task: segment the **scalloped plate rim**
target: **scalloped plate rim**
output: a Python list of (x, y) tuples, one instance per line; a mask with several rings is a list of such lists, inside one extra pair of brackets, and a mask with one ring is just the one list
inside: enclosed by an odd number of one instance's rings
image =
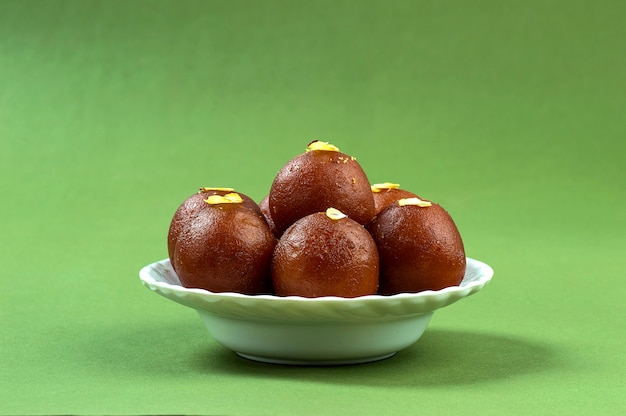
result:
[[(275, 308), (281, 303), (293, 305), (295, 302), (301, 305), (308, 304), (354, 304), (362, 302), (371, 302), (380, 303), (396, 301), (411, 301), (416, 302), (420, 300), (445, 301), (445, 296), (458, 297), (448, 304), (474, 293), (483, 288), (492, 278), (494, 273), (492, 267), (478, 260), (467, 257), (468, 270), (478, 271), (478, 277), (461, 285), (449, 287), (436, 291), (430, 290), (414, 293), (403, 293), (392, 295), (369, 295), (352, 298), (329, 296), (310, 298), (298, 296), (250, 295), (232, 292), (211, 292), (207, 290), (198, 288), (186, 288), (181, 285), (158, 280), (154, 277), (153, 273), (159, 273), (158, 268), (174, 274), (169, 259), (164, 259), (145, 266), (140, 270), (139, 274), (142, 284), (161, 295), (171, 299), (168, 295), (168, 291), (176, 294), (177, 298), (184, 298), (188, 296), (200, 296), (202, 300), (240, 302), (245, 301), (266, 303), (271, 302)], [(195, 306), (185, 305), (191, 307)]]

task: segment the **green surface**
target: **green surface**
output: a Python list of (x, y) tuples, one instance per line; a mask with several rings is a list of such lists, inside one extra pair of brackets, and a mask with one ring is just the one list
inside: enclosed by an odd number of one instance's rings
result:
[[(625, 211), (626, 3), (621, 1), (170, 1), (0, 1), (0, 247), (0, 414), (215, 414), (220, 415), (365, 414), (625, 414)], [(258, 200), (265, 195), (277, 170), (314, 138), (327, 140), (358, 159), (373, 182), (392, 181), (444, 205), (457, 221), (469, 255), (494, 267), (495, 279), (478, 294), (437, 312), (421, 341), (393, 358), (372, 364), (333, 368), (298, 368), (260, 364), (241, 359), (217, 345), (205, 331), (195, 312), (151, 293), (139, 283), (138, 269), (167, 255), (165, 239), (171, 215), (182, 200), (200, 186), (231, 186)]]

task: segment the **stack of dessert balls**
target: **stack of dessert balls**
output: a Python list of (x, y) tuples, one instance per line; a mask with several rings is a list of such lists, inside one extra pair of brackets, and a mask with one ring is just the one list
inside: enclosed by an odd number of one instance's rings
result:
[(314, 140), (307, 147), (306, 151), (287, 162), (276, 175), (267, 196), (257, 203), (248, 196), (229, 188), (202, 188), (183, 202), (176, 211), (171, 221), (168, 236), (168, 253), (171, 264), (184, 287), (205, 289), (212, 292), (232, 292), (250, 295), (261, 294), (309, 297), (332, 296), (350, 298), (375, 294), (390, 295), (407, 292), (412, 293), (460, 285), (465, 273), (466, 257), (461, 236), (452, 218), (444, 208), (392, 183), (372, 184), (355, 158), (341, 152), (332, 144)]

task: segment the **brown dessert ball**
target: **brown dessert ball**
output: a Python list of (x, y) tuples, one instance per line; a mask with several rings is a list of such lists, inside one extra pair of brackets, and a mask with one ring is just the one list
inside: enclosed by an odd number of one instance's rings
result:
[(380, 284), (379, 293), (384, 294), (395, 294), (403, 292), (418, 292), (426, 290), (439, 290), (446, 287), (459, 285), (464, 277), (466, 260), (463, 243), (457, 227), (446, 210), (437, 204), (415, 198), (398, 200), (384, 208), (367, 227), (377, 245), (380, 258)]
[(204, 205), (198, 208), (194, 216), (188, 219), (180, 228), (173, 243), (173, 254), (170, 258), (182, 285), (189, 288), (200, 288), (215, 292), (234, 292), (246, 294), (271, 293), (271, 257), (277, 241), (267, 225), (255, 212), (244, 206), (242, 202), (224, 202), (231, 194), (223, 196), (214, 195), (206, 200), (218, 200), (211, 202), (203, 201)]
[[(178, 208), (172, 218), (168, 233), (168, 255), (170, 259), (173, 257), (176, 241), (181, 230), (185, 224), (195, 217), (200, 210), (204, 209), (207, 205), (205, 201), (210, 195), (219, 195), (223, 196), (234, 192), (233, 188), (201, 187), (199, 191), (187, 198)], [(260, 218), (264, 218), (260, 208), (253, 199), (246, 195), (238, 192), (238, 194), (243, 200), (242, 204), (257, 214)], [(172, 268), (177, 269), (172, 261)]]
[(276, 294), (283, 296), (319, 297), (324, 296), (336, 296), (350, 298), (377, 293), (378, 284), (379, 260), (376, 246), (372, 238), (363, 226), (336, 210), (331, 209), (326, 212), (314, 213), (298, 220), (284, 232), (275, 249), (272, 261), (272, 280)]
[(305, 153), (295, 157), (282, 167), (272, 183), (269, 194), (269, 205), (272, 218), (280, 235), (292, 224), (299, 219), (310, 214), (323, 211), (330, 207), (335, 207), (359, 223), (367, 224), (374, 216), (374, 201), (367, 176), (355, 158), (338, 151), (335, 147), (326, 143), (315, 141), (310, 144)]
[(279, 233), (271, 216), (269, 205), (269, 195), (266, 195), (259, 203), (259, 207), (263, 216), (272, 232), (276, 237), (280, 237), (280, 233)]
[(373, 184), (371, 188), (373, 195), (375, 206), (375, 213), (378, 214), (389, 204), (404, 198), (418, 197), (418, 195), (406, 190), (400, 188), (399, 184), (384, 182), (386, 183)]

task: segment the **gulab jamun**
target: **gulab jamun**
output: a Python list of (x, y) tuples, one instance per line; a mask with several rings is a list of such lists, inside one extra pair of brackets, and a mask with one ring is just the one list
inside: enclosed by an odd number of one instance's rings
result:
[(183, 287), (204, 289), (214, 292), (233, 292), (247, 294), (272, 293), (271, 276), (271, 260), (273, 251), (277, 241), (265, 221), (252, 210), (243, 205), (243, 199), (236, 193), (229, 193), (225, 195), (210, 195), (203, 201), (204, 205), (198, 208), (195, 215), (179, 226), (173, 246), (173, 253), (170, 259)]
[(377, 248), (373, 239), (364, 227), (338, 210), (330, 208), (323, 212), (318, 212), (299, 219), (287, 229), (280, 239), (274, 251), (272, 262), (272, 277), (275, 293), (281, 296), (296, 296), (309, 297), (336, 296), (350, 298), (377, 293), (378, 284), (379, 261)]
[(459, 285), (464, 277), (466, 266), (466, 258), (462, 239), (456, 226), (448, 212), (438, 204), (416, 198), (408, 198), (393, 202), (381, 211), (367, 227), (377, 245), (380, 261), (380, 282), (379, 293), (384, 294), (395, 294), (403, 292), (420, 292), (426, 290), (439, 290), (446, 287)]
[(271, 215), (271, 212), (269, 206), (269, 195), (266, 195), (259, 203), (259, 207), (263, 216), (272, 232), (277, 237), (281, 236), (277, 229)]
[(274, 179), (269, 192), (269, 206), (272, 218), (280, 235), (292, 224), (299, 219), (310, 214), (324, 211), (331, 206), (338, 209), (360, 224), (367, 224), (375, 214), (374, 201), (367, 176), (355, 158), (341, 152), (334, 146), (325, 142), (314, 141), (309, 144), (306, 152), (295, 157), (282, 167)]
[[(183, 226), (197, 215), (200, 210), (206, 208), (206, 204), (205, 200), (212, 195), (218, 195), (222, 196), (235, 192), (233, 188), (219, 187), (201, 187), (197, 193), (191, 195), (182, 202), (172, 217), (168, 233), (168, 254), (171, 260), (173, 255), (177, 238)], [(240, 192), (236, 192), (242, 198), (242, 204), (256, 213), (259, 217), (264, 218), (260, 208), (252, 198)], [(176, 270), (174, 263), (172, 263), (172, 267)]]

